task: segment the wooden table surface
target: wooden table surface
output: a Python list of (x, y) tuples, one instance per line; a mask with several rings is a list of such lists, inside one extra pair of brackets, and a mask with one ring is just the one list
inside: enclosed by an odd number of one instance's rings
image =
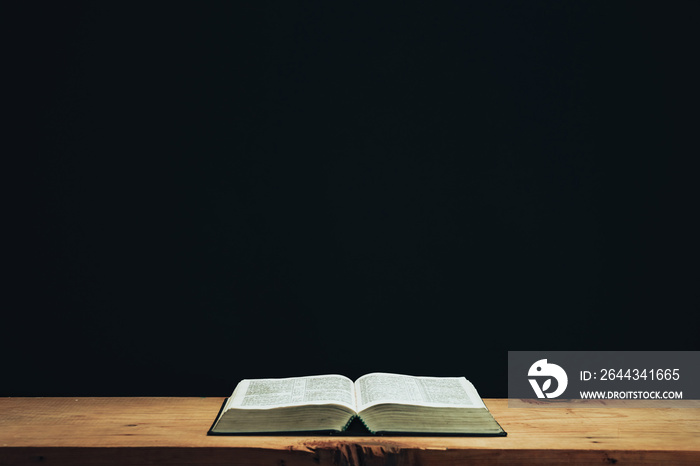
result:
[(700, 465), (700, 404), (690, 408), (612, 408), (608, 407), (560, 408), (509, 408), (505, 399), (484, 399), (496, 419), (508, 433), (508, 437), (410, 437), (210, 436), (206, 434), (221, 406), (223, 398), (157, 398), (0, 398), (0, 465), (48, 464), (95, 465), (120, 464), (219, 465), (244, 464), (309, 465), (338, 464), (541, 464), (545, 463), (616, 464), (677, 464)]

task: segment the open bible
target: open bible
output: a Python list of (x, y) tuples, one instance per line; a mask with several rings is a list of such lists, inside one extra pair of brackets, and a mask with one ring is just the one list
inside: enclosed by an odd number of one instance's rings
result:
[(384, 373), (370, 373), (354, 381), (341, 375), (331, 375), (270, 379), (245, 379), (238, 384), (233, 393), (225, 402), (208, 434), (345, 433), (354, 419), (358, 419), (369, 433), (383, 435), (472, 435), (505, 436), (505, 432), (492, 416), (472, 384), (463, 377), (421, 377)]

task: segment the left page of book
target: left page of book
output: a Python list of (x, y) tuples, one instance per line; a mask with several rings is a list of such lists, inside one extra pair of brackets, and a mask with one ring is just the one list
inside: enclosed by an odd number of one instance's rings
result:
[(244, 379), (237, 386), (225, 406), (225, 410), (230, 408), (251, 409), (265, 409), (294, 406), (329, 404), (336, 404), (345, 406), (354, 411), (355, 407), (355, 400), (354, 385), (352, 380), (341, 375), (319, 375), (301, 377), (258, 379)]

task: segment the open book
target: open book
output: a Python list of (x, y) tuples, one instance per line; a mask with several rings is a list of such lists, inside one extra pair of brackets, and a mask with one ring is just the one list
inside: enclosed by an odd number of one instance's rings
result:
[(473, 385), (463, 377), (421, 377), (384, 373), (371, 373), (361, 377), (355, 382), (341, 375), (327, 375), (287, 378), (242, 380), (224, 404), (209, 434), (329, 433), (346, 431), (354, 419), (358, 418), (370, 433), (394, 435), (507, 435), (484, 404)]

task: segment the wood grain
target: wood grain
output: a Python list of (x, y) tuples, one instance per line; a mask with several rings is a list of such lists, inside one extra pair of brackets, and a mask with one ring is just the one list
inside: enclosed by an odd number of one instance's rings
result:
[(700, 464), (700, 406), (680, 409), (670, 408), (579, 407), (573, 408), (509, 408), (506, 400), (484, 400), (496, 419), (508, 433), (507, 437), (347, 437), (270, 436), (236, 437), (206, 435), (224, 398), (0, 398), (0, 465), (48, 464), (95, 465), (122, 464), (218, 465), (243, 464), (283, 464), (287, 465), (352, 464), (550, 464), (568, 462), (589, 464)]

